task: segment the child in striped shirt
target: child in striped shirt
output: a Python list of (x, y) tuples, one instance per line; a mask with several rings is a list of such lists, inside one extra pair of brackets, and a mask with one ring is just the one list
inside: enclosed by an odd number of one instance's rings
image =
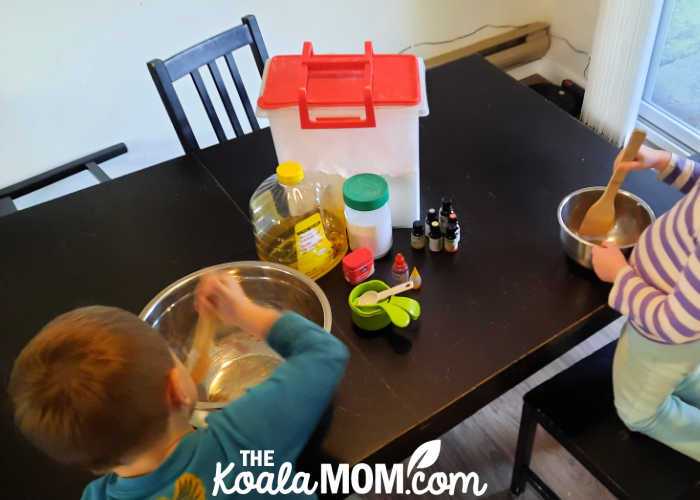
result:
[(626, 170), (640, 170), (653, 168), (659, 171), (658, 178), (683, 192), (685, 196), (669, 211), (660, 217), (643, 232), (628, 262), (618, 248), (610, 244), (593, 249), (594, 272), (603, 280), (614, 284), (609, 297), (609, 305), (628, 318), (617, 346), (613, 368), (613, 382), (616, 408), (620, 417), (631, 430), (641, 432), (695, 459), (700, 461), (700, 244), (697, 239), (700, 233), (700, 165), (670, 153), (642, 146), (636, 158), (629, 162), (615, 161), (615, 168)]

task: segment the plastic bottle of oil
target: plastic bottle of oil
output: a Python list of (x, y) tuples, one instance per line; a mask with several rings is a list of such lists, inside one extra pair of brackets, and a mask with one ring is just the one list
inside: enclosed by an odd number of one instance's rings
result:
[(261, 260), (283, 264), (295, 268), (315, 280), (324, 275), (339, 263), (347, 251), (347, 236), (340, 187), (335, 186), (331, 177), (322, 176), (312, 179), (305, 178), (302, 166), (295, 162), (286, 162), (278, 165), (276, 173), (261, 183), (249, 201), (256, 242), (257, 254)]

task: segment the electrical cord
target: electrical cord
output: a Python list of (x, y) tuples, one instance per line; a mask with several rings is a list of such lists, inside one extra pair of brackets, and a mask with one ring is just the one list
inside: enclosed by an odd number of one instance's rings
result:
[(585, 51), (586, 50), (579, 49), (572, 44), (567, 38), (557, 35), (549, 33), (552, 38), (561, 40), (566, 43), (567, 46), (574, 52), (578, 54), (587, 55), (587, 62), (584, 71), (584, 77), (587, 78), (587, 74), (591, 60), (591, 56), (589, 52)]
[(522, 28), (528, 25), (503, 25), (485, 24), (481, 26), (470, 32), (456, 37), (451, 39), (440, 41), (428, 41), (410, 45), (400, 50), (399, 55), (413, 48), (429, 45), (439, 45), (449, 43), (463, 39), (472, 36), (486, 28), (490, 27), (493, 28)]
[[(485, 24), (468, 33), (447, 40), (435, 41), (428, 41), (410, 45), (400, 50), (398, 54), (402, 54), (411, 49), (423, 46), (429, 46), (440, 45), (450, 43), (470, 37), (487, 28), (511, 28), (518, 29), (529, 25), (505, 25)], [(551, 37), (557, 39), (562, 40), (573, 52), (587, 56), (587, 63), (584, 70), (584, 77), (587, 78), (587, 74), (591, 60), (591, 55), (586, 51), (575, 47), (567, 38), (550, 33)]]

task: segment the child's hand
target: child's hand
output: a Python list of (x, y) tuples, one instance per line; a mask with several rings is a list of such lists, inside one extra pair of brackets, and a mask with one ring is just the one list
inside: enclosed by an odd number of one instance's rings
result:
[(197, 311), (201, 314), (217, 317), (225, 324), (238, 325), (240, 316), (245, 314), (247, 310), (253, 305), (243, 290), (238, 279), (225, 272), (215, 272), (203, 276), (195, 292), (196, 299), (195, 303)]
[(625, 162), (620, 161), (624, 150), (621, 150), (616, 159), (614, 165), (614, 169), (618, 169), (626, 171), (651, 169), (652, 168), (662, 172), (668, 165), (671, 159), (671, 153), (665, 151), (652, 149), (646, 146), (642, 145), (634, 160)]
[(593, 248), (592, 259), (594, 271), (601, 280), (605, 282), (613, 283), (617, 275), (622, 269), (628, 265), (627, 261), (622, 252), (616, 245), (608, 242), (603, 242), (602, 246), (596, 246)]
[(217, 317), (226, 325), (237, 326), (246, 331), (261, 337), (265, 337), (272, 326), (281, 315), (278, 311), (256, 304), (250, 300), (243, 290), (237, 278), (225, 272), (209, 273), (202, 278), (195, 292), (195, 304), (197, 311), (201, 314)]

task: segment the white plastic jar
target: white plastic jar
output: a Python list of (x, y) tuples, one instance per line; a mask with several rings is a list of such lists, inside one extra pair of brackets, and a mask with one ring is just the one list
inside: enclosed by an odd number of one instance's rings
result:
[(388, 203), (389, 197), (389, 190), (387, 182), (382, 176), (374, 174), (360, 174), (350, 177), (343, 185), (343, 197), (345, 205), (345, 214), (349, 239), (349, 245), (352, 250), (363, 247), (370, 248), (375, 259), (379, 258), (388, 253), (392, 245), (392, 228), (391, 211)]

